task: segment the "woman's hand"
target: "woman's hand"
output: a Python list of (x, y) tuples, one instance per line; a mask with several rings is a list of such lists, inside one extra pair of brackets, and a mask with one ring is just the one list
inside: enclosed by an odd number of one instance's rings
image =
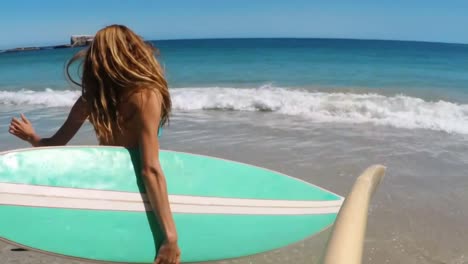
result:
[(88, 114), (85, 103), (83, 101), (80, 96), (76, 101), (71, 110), (66, 121), (52, 137), (48, 138), (42, 138), (37, 135), (30, 121), (21, 113), (21, 119), (12, 118), (9, 128), (9, 133), (16, 136), (21, 139), (27, 141), (35, 147), (46, 146), (62, 146), (67, 144), (79, 129), (87, 118)]
[(179, 264), (180, 262), (180, 257), (181, 253), (179, 248), (177, 242), (172, 242), (165, 240), (160, 247), (156, 258), (154, 264)]
[(13, 117), (9, 127), (9, 133), (19, 138), (28, 142), (33, 145), (34, 145), (38, 142), (38, 137), (30, 121), (22, 114), (21, 115), (21, 119), (16, 119), (18, 118)]

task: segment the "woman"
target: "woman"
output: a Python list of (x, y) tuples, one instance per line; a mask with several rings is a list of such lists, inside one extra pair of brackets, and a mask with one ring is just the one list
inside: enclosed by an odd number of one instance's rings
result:
[[(20, 119), (13, 118), (9, 128), (10, 133), (30, 143), (34, 146), (52, 146), (65, 145), (74, 136), (85, 120), (89, 120), (94, 127), (100, 145), (111, 145), (129, 148), (139, 148), (141, 153), (142, 173), (148, 196), (158, 221), (165, 235), (165, 239), (159, 248), (155, 263), (159, 264), (174, 263), (180, 263), (180, 252), (177, 241), (178, 237), (169, 204), (165, 178), (159, 162), (158, 129), (167, 122), (171, 108), (171, 101), (167, 84), (160, 66), (154, 56), (154, 50), (132, 31), (123, 25), (111, 25), (99, 31), (88, 49), (78, 52), (68, 63), (66, 67), (67, 76), (74, 83), (82, 87), (82, 94), (72, 108), (67, 119), (60, 129), (51, 138), (40, 138), (35, 132), (29, 120), (23, 114)], [(81, 83), (72, 80), (70, 76), (70, 65), (83, 58)]]

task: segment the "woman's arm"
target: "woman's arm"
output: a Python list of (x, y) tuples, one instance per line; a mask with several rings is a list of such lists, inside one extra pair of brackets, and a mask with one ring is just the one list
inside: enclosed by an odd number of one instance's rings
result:
[(133, 101), (137, 110), (137, 117), (139, 126), (139, 146), (141, 155), (142, 171), (141, 171), (146, 190), (146, 193), (161, 228), (165, 235), (165, 240), (159, 249), (155, 263), (179, 263), (180, 255), (180, 251), (177, 244), (178, 237), (169, 202), (166, 180), (159, 161), (159, 150), (158, 133), (161, 111), (161, 99), (155, 92), (146, 90), (132, 96)]
[(63, 145), (67, 144), (76, 133), (82, 125), (88, 116), (85, 104), (80, 97), (75, 103), (70, 112), (66, 121), (60, 128), (52, 137), (48, 138), (40, 138), (36, 133), (30, 121), (21, 113), (21, 119), (13, 118), (10, 124), (9, 131), (12, 134), (23, 140), (27, 141), (35, 147), (44, 146), (56, 146)]

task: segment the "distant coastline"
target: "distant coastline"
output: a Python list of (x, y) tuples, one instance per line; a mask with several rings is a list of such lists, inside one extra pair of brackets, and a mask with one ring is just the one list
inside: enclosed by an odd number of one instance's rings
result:
[[(409, 43), (425, 45), (442, 45), (459, 46), (463, 47), (468, 45), (468, 43), (437, 42), (435, 41), (407, 40), (379, 39), (364, 39), (342, 38), (299, 37), (275, 37), (271, 38), (267, 37), (255, 37), (251, 38), (238, 37), (234, 38), (186, 38), (164, 39), (147, 40), (151, 43), (158, 42), (162, 43), (169, 42), (194, 41), (208, 41), (217, 40), (221, 41), (244, 40), (315, 40), (319, 41), (334, 40), (348, 41), (352, 43), (363, 42), (370, 42), (381, 43), (385, 42), (398, 43)], [(87, 46), (92, 42), (93, 36), (91, 35), (73, 35), (70, 39), (70, 44), (55, 45), (47, 46), (20, 47), (8, 49), (0, 49), (0, 54), (4, 53), (30, 51), (44, 50), (59, 49), (81, 47)], [(73, 41), (74, 36), (81, 40), (79, 41)]]
[(65, 44), (50, 46), (43, 46), (23, 47), (19, 47), (10, 49), (0, 50), (0, 53), (11, 53), (15, 52), (32, 51), (42, 50), (61, 49), (67, 48), (82, 47), (87, 46), (93, 41), (94, 37), (93, 35), (72, 35), (70, 38), (70, 44)]

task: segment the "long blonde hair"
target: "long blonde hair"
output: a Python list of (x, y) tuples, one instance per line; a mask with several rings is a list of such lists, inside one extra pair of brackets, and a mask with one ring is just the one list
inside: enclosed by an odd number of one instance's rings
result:
[[(157, 50), (128, 28), (122, 25), (111, 25), (97, 32), (89, 48), (79, 51), (69, 60), (66, 66), (66, 74), (69, 80), (82, 88), (82, 97), (88, 108), (90, 121), (94, 127), (98, 138), (102, 142), (114, 142), (114, 133), (113, 128), (120, 128), (118, 121), (120, 115), (118, 106), (124, 94), (128, 94), (143, 89), (151, 89), (161, 96), (162, 100), (161, 119), (161, 125), (165, 124), (169, 119), (171, 104), (167, 81), (164, 77), (163, 71), (153, 53)], [(83, 58), (81, 66), (82, 74), (81, 83), (73, 80), (70, 74), (70, 65)]]

